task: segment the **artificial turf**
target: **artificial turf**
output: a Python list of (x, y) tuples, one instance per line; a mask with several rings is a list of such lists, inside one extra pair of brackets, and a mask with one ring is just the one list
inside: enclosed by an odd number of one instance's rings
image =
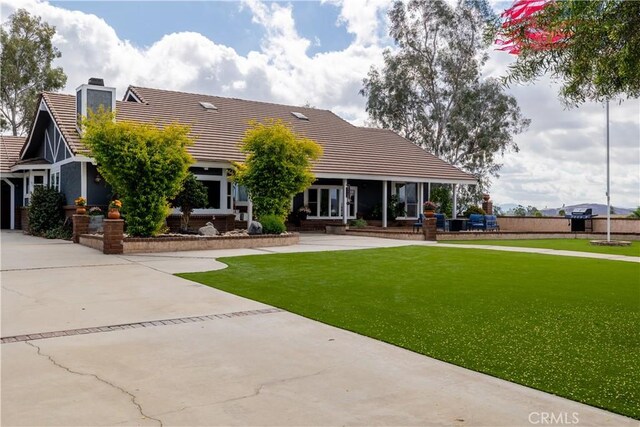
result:
[(631, 246), (625, 246), (621, 247), (613, 246), (601, 246), (591, 245), (589, 239), (550, 239), (528, 240), (488, 240), (442, 241), (442, 243), (488, 245), (507, 246), (537, 248), (576, 251), (585, 252), (600, 253), (616, 255), (640, 256), (640, 242), (636, 241), (632, 242)]
[(441, 360), (640, 419), (640, 263), (466, 249), (410, 246), (406, 247), (349, 251), (283, 254), (223, 258), (230, 268), (212, 272), (179, 274), (185, 278), (287, 310), (309, 318), (388, 342)]

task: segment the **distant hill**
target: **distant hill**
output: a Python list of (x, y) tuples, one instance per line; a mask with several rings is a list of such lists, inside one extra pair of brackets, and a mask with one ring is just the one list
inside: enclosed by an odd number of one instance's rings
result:
[[(606, 216), (607, 212), (607, 205), (603, 204), (587, 203), (580, 204), (565, 206), (564, 208), (560, 208), (542, 209), (541, 212), (546, 216), (557, 216), (560, 209), (564, 209), (567, 214), (571, 212), (575, 209), (586, 209), (591, 208), (593, 214), (596, 214), (600, 216)], [(621, 215), (625, 216), (630, 214), (634, 209), (617, 207), (613, 207), (614, 215)]]

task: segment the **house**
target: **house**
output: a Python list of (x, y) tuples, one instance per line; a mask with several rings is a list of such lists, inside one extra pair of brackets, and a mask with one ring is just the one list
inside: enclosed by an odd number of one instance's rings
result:
[(112, 192), (100, 175), (92, 159), (82, 144), (77, 118), (101, 107), (116, 112), (116, 119), (163, 124), (177, 122), (191, 126), (191, 135), (196, 142), (189, 149), (196, 161), (191, 170), (206, 187), (209, 195), (209, 205), (206, 209), (196, 210), (195, 214), (233, 215), (237, 219), (251, 221), (251, 203), (245, 190), (232, 184), (226, 176), (232, 162), (244, 160), (238, 146), (250, 120), (281, 119), (292, 126), (295, 131), (318, 142), (324, 148), (324, 154), (314, 167), (317, 181), (292, 201), (293, 211), (306, 204), (312, 210), (309, 219), (347, 222), (351, 217), (380, 215), (384, 228), (388, 222), (386, 206), (390, 197), (395, 194), (405, 206), (406, 215), (399, 219), (413, 220), (420, 214), (422, 201), (427, 200), (431, 183), (460, 184), (476, 184), (474, 177), (441, 160), (391, 131), (354, 126), (327, 110), (132, 86), (128, 87), (121, 101), (116, 101), (116, 88), (103, 86), (102, 79), (92, 79), (77, 88), (75, 95), (45, 92), (40, 97), (33, 125), (16, 158), (17, 139), (3, 137), (3, 147), (15, 154), (3, 161), (3, 171), (7, 169), (7, 184), (12, 182), (16, 208), (28, 205), (31, 191), (36, 185), (52, 185), (64, 194), (69, 205), (78, 196), (86, 197), (89, 205), (106, 205)]

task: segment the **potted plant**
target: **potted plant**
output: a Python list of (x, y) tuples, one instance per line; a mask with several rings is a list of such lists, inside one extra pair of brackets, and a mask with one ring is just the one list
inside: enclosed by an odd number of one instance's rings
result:
[(308, 216), (311, 212), (310, 208), (307, 206), (303, 206), (299, 208), (298, 213), (298, 218), (301, 220), (306, 220)]
[(104, 215), (102, 209), (96, 206), (89, 208), (88, 213), (90, 217), (89, 226), (89, 231), (95, 233), (99, 233), (103, 232), (103, 223)]
[(86, 213), (86, 206), (87, 202), (85, 198), (83, 197), (79, 197), (75, 199), (76, 210), (76, 214), (83, 215), (87, 214)]
[(107, 217), (110, 219), (120, 219), (120, 208), (122, 207), (122, 203), (120, 200), (116, 199), (110, 202)]
[(423, 210), (425, 217), (434, 217), (437, 206), (434, 202), (430, 201), (426, 201), (423, 205)]

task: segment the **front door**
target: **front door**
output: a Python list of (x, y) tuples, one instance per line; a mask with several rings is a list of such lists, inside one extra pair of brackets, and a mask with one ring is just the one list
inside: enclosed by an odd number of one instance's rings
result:
[(1, 183), (0, 206), (0, 225), (2, 229), (10, 229), (11, 205), (11, 188), (6, 182), (2, 181)]

